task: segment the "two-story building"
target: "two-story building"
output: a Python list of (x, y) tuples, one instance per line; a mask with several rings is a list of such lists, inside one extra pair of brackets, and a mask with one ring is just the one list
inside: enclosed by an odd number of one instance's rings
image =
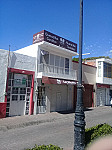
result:
[(72, 57), (77, 54), (77, 44), (74, 43), (63, 38), (53, 34), (45, 30), (42, 31), (33, 35), (33, 45), (26, 47), (16, 51), (18, 53), (31, 56), (34, 57), (36, 56), (36, 60), (35, 81), (35, 89), (34, 96), (35, 94), (34, 103), (34, 112), (35, 114), (55, 111), (62, 111), (69, 110), (73, 109), (74, 97), (74, 86), (77, 82), (77, 71), (73, 70), (72, 63)]
[(96, 76), (96, 106), (103, 106), (112, 104), (112, 100), (111, 102), (112, 96), (112, 61), (111, 59), (99, 58), (101, 59), (91, 60), (86, 60), (86, 63), (90, 65), (96, 66), (97, 67)]

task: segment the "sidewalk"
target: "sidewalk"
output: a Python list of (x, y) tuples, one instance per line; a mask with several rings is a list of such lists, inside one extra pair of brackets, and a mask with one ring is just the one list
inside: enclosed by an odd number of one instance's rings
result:
[(64, 114), (56, 113), (58, 112), (53, 112), (51, 113), (42, 114), (32, 115), (27, 115), (21, 116), (9, 117), (1, 119), (0, 120), (0, 131), (6, 131), (6, 130), (18, 128), (32, 125), (37, 125), (41, 123), (49, 122), (53, 122), (55, 120), (60, 119), (66, 116)]
[[(9, 117), (1, 119), (0, 120), (0, 131), (6, 131), (6, 130), (18, 128), (27, 126), (36, 125), (47, 122), (52, 122), (59, 119), (66, 119), (70, 117), (74, 118), (74, 114), (75, 115), (73, 112), (69, 113), (63, 113), (53, 112), (51, 113), (42, 114), (32, 115), (27, 115), (21, 116)], [(90, 108), (88, 109), (93, 111), (85, 111), (85, 115), (87, 116), (86, 118), (88, 121), (88, 117), (92, 115), (104, 114), (106, 112), (112, 111), (112, 108), (108, 106), (109, 107), (105, 106), (104, 107), (100, 107)]]

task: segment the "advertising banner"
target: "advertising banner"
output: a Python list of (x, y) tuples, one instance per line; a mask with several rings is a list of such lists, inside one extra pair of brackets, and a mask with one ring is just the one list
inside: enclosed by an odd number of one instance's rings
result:
[(53, 44), (57, 46), (59, 46), (66, 49), (76, 52), (77, 52), (77, 44), (63, 38), (47, 31), (46, 30), (42, 30), (44, 31), (41, 31), (33, 35), (33, 44), (38, 43), (44, 41), (48, 42), (49, 43)]

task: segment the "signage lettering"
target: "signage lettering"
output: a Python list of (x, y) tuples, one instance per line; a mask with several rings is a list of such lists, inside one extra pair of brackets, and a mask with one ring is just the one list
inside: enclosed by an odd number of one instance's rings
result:
[(36, 43), (43, 41), (44, 41), (48, 42), (57, 46), (59, 46), (66, 49), (76, 52), (77, 52), (77, 44), (67, 40), (54, 34), (49, 32), (45, 30), (41, 31), (33, 35), (33, 44)]

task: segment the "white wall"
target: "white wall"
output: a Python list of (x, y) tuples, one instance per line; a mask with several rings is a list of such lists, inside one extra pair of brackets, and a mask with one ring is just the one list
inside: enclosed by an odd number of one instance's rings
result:
[[(83, 64), (82, 67), (82, 82), (83, 80), (85, 84), (91, 84), (95, 85), (96, 83), (96, 67), (85, 64)], [(75, 71), (76, 69), (78, 73), (78, 67), (79, 63), (75, 62), (73, 62), (73, 68)]]
[(4, 50), (0, 50), (0, 102), (4, 102), (5, 98), (6, 83), (7, 77), (7, 72), (8, 58), (8, 51)]
[(13, 52), (12, 51), (10, 55), (9, 66), (10, 68), (14, 68), (24, 70), (35, 71), (36, 65), (36, 57), (32, 57), (25, 55), (20, 54)]
[(31, 45), (20, 49), (15, 51), (17, 53), (29, 56), (33, 57), (37, 57), (38, 43)]

